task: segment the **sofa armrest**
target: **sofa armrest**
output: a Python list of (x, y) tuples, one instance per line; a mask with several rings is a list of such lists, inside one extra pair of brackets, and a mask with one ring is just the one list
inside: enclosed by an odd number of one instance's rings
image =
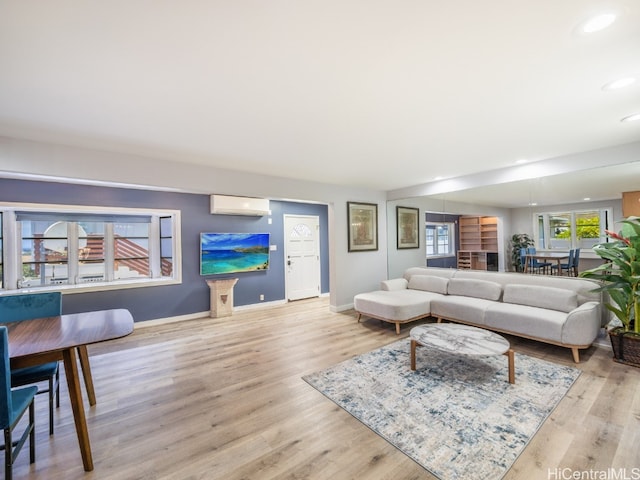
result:
[(398, 278), (382, 281), (380, 286), (381, 290), (386, 291), (390, 291), (403, 290), (407, 289), (408, 285), (408, 281), (403, 278)]
[(567, 318), (562, 331), (562, 343), (572, 345), (590, 345), (597, 338), (599, 330), (601, 326), (600, 313), (600, 303), (596, 302), (587, 302), (568, 313)]

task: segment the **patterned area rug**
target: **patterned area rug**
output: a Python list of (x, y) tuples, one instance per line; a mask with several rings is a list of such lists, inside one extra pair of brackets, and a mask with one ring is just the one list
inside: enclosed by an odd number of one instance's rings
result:
[(507, 356), (477, 358), (445, 355), (422, 348), (417, 349), (417, 371), (411, 372), (409, 362), (409, 338), (387, 346), (356, 357), (325, 370), (305, 376), (304, 380), (440, 479), (499, 479), (504, 476), (545, 420), (565, 395), (581, 373), (578, 369), (558, 365), (516, 353), (515, 362), (516, 384), (508, 384)]

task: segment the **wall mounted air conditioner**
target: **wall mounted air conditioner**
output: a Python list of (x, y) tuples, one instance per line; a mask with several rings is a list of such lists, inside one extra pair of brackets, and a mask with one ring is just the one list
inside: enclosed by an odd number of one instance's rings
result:
[(269, 200), (260, 198), (245, 197), (222, 195), (214, 195), (210, 197), (211, 214), (239, 215), (258, 216), (265, 216), (270, 214), (269, 207)]

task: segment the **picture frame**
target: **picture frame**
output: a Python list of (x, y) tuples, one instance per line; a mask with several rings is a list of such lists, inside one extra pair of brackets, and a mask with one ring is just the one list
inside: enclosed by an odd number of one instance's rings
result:
[(396, 206), (397, 242), (397, 249), (414, 249), (419, 248), (419, 208)]
[(378, 250), (378, 208), (377, 204), (354, 202), (347, 202), (348, 234), (348, 251), (350, 252)]

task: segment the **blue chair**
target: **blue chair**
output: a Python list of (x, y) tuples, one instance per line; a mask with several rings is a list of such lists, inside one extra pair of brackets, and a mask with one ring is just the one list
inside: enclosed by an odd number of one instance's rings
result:
[(520, 267), (522, 272), (525, 272), (526, 270), (526, 250), (525, 248), (521, 248), (520, 251)]
[[(0, 326), (0, 425), (4, 432), (4, 444), (2, 448), (5, 452), (5, 480), (12, 480), (13, 465), (22, 447), (28, 438), (30, 446), (30, 463), (35, 463), (35, 415), (34, 400), (38, 390), (36, 386), (29, 386), (17, 389), (11, 389), (11, 376), (8, 343), (8, 332), (6, 326)], [(28, 408), (29, 412), (29, 421), (18, 441), (13, 441), (13, 432)]]
[(580, 248), (576, 248), (575, 251), (572, 264), (573, 276), (577, 277), (579, 274), (578, 268), (580, 255)]
[[(8, 323), (44, 317), (57, 316), (61, 314), (62, 307), (61, 292), (46, 292), (41, 293), (12, 295), (0, 297), (0, 322)], [(59, 384), (59, 363), (55, 361), (31, 367), (27, 367), (11, 371), (11, 386), (16, 387), (48, 381), (48, 388), (38, 388), (38, 394), (49, 393), (49, 432), (51, 436), (54, 432), (54, 425), (53, 414), (55, 397), (56, 407), (60, 407)]]
[[(567, 272), (567, 275), (572, 274), (573, 264), (575, 252), (574, 248), (573, 250), (572, 248), (569, 252), (567, 263), (560, 263), (560, 266), (559, 266), (561, 270), (558, 274), (562, 273)], [(553, 272), (558, 270), (558, 265), (552, 265), (552, 272)]]
[[(549, 262), (541, 262), (533, 258), (531, 258), (529, 262), (529, 269), (537, 273), (546, 273), (547, 269), (553, 265)], [(526, 254), (535, 255), (536, 251), (535, 247), (528, 247), (526, 250)]]

